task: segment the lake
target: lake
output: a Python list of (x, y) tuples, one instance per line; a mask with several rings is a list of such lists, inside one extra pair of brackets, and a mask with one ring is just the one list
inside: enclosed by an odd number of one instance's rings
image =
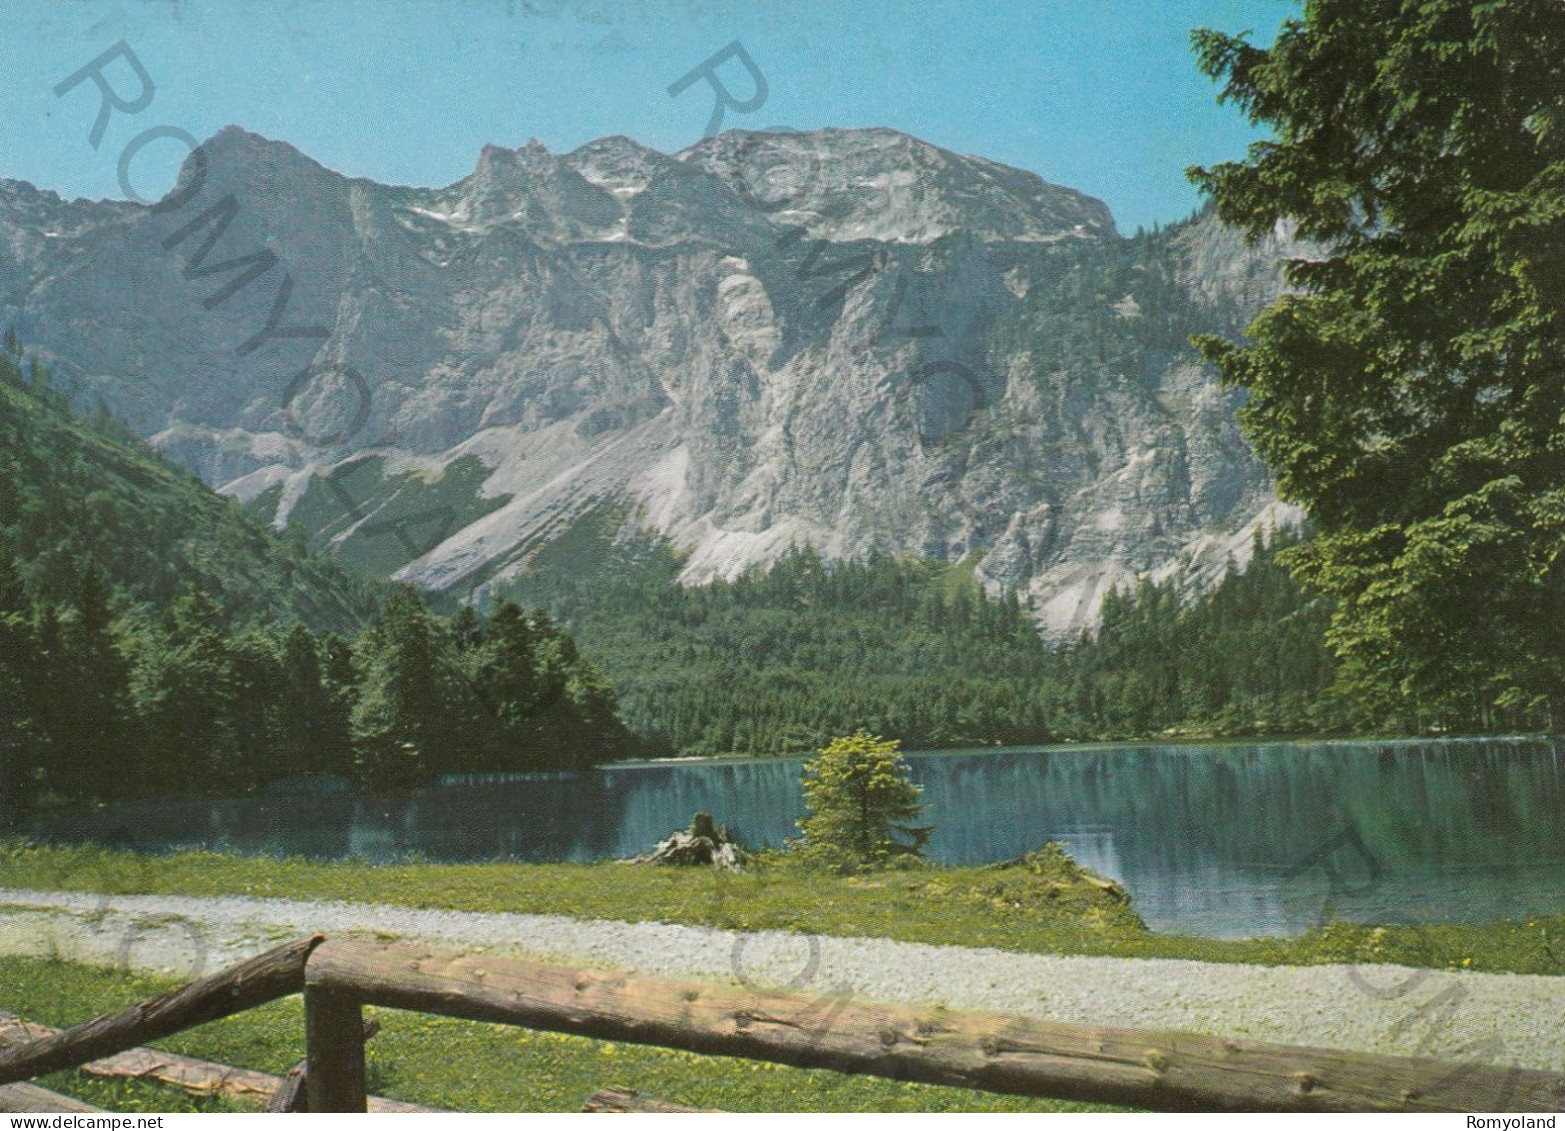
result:
[[(1532, 737), (1432, 741), (1360, 741), (1201, 746), (1038, 747), (908, 754), (935, 829), (927, 854), (936, 861), (967, 864), (1007, 860), (1050, 840), (1062, 841), (1081, 864), (1124, 883), (1142, 917), (1155, 929), (1219, 937), (1295, 934), (1329, 917), (1384, 923), (1485, 921), (1532, 912), (1565, 912), (1565, 778), (1559, 741)], [(396, 796), (365, 798), (344, 790), (282, 792), (235, 799), (174, 799), (123, 806), (41, 826), (38, 834), (57, 841), (89, 840), (147, 851), (202, 848), (245, 853), (390, 861), (415, 856), (438, 861), (591, 860), (640, 854), (700, 810), (711, 812), (749, 845), (782, 843), (802, 810), (798, 759), (616, 765), (576, 777), (439, 785)]]

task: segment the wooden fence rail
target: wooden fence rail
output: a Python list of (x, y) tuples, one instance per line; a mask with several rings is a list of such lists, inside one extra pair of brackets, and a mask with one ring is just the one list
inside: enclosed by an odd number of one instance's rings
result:
[[(1162, 1110), (1383, 1111), (1556, 1111), (1565, 1105), (1565, 1075), (1551, 1072), (1229, 1040), (1201, 1035), (1087, 1026), (715, 986), (700, 986), (396, 943), (327, 941), (312, 954), (306, 970), (307, 994), (322, 994), (320, 1035), (334, 1046), (311, 1054), (311, 1110), (362, 1110), (363, 1044), (352, 1040), (361, 1003), (798, 1066), (1033, 1096), (1076, 1099)], [(321, 1094), (337, 1107), (314, 1107), (318, 1070), (329, 1078)]]
[[(19, 1082), (0, 1086), (0, 1113), (100, 1113), (104, 1110), (93, 1106), (75, 1098), (57, 1093), (28, 1082)], [(603, 1108), (604, 1112), (621, 1108)]]
[[(1158, 1110), (1549, 1112), (1565, 1108), (1565, 1073), (1230, 1040), (1195, 1034), (1112, 1028), (856, 1001), (845, 995), (820, 996), (673, 982), (421, 946), (314, 938), (297, 942), (132, 1008), (0, 1052), (0, 1086), (123, 1052), (148, 1041), (303, 990), (306, 1015), (305, 1100), (310, 1111), (364, 1112), (367, 1104), (362, 1006), (372, 1005), (797, 1066), (1032, 1096), (1086, 1100)], [(655, 1101), (605, 1093), (595, 1110), (642, 1110)]]
[(300, 991), (304, 987), (305, 961), (325, 936), (314, 936), (274, 949), (213, 975), (150, 1000), (29, 1043), (0, 1051), (0, 1085), (79, 1066), (154, 1041), (191, 1027), (228, 1016)]

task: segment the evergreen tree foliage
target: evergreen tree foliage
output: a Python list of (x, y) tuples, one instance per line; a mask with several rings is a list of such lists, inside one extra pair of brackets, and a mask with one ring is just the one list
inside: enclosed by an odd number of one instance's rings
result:
[(443, 709), (447, 698), (441, 686), (433, 619), (416, 593), (408, 588), (396, 592), (360, 637), (357, 649), (359, 695), (352, 716), (353, 734), (360, 753), (361, 777), (382, 785), (406, 786), (424, 779), (438, 754), (453, 739), (451, 724)]
[[(528, 597), (554, 608), (615, 688), (623, 717), (635, 731), (680, 754), (798, 753), (862, 726), (916, 748), (1178, 735), (1309, 733), (1339, 726), (1341, 711), (1325, 694), (1336, 670), (1323, 638), (1332, 602), (1301, 587), (1275, 559), (1299, 541), (1286, 532), (1255, 542), (1246, 566), (1232, 565), (1221, 584), (1200, 595), (1166, 582), (1108, 596), (1100, 630), (1051, 648), (1014, 593), (992, 598), (975, 582), (968, 567), (872, 555), (863, 561), (826, 563), (806, 549), (734, 579), (689, 589), (676, 581), (683, 564), (663, 543), (648, 541), (635, 551), (620, 547), (616, 570), (588, 577), (565, 568), (522, 578)], [(571, 558), (610, 562), (616, 555), (575, 543)]]
[(862, 725), (917, 746), (1037, 742), (1050, 736), (1037, 690), (1048, 669), (1049, 649), (1013, 595), (1000, 601), (985, 596), (967, 568), (874, 555), (863, 561), (825, 564), (814, 550), (798, 549), (767, 568), (755, 568), (730, 581), (686, 588), (675, 580), (683, 565), (662, 542), (647, 542), (638, 564), (613, 575), (584, 577), (567, 570), (525, 581), (527, 597), (554, 610), (613, 687), (621, 714), (632, 729), (672, 753), (791, 753), (808, 750)]
[(79, 789), (121, 771), (124, 746), (125, 693), (128, 674), (111, 629), (112, 619), (107, 582), (97, 568), (89, 566), (78, 572), (68, 607), (60, 622), (59, 654), (67, 670), (56, 673), (65, 681), (54, 691), (60, 698), (55, 735), (61, 755), (60, 775), (66, 789)]
[(835, 738), (806, 765), (802, 781), (808, 814), (798, 823), (803, 837), (795, 850), (802, 861), (843, 871), (877, 867), (918, 858), (933, 828), (914, 824), (925, 810), (895, 740), (886, 740), (861, 730), (850, 736)]
[(1287, 222), (1316, 249), (1288, 269), (1296, 288), (1256, 319), (1242, 344), (1211, 338), (1202, 344), (1230, 384), (1249, 390), (1241, 424), (1276, 474), (1280, 492), (1309, 509), (1318, 536), (1289, 556), (1301, 579), (1336, 602), (1329, 638), (1341, 662), (1342, 699), (1403, 729), (1559, 725), (1565, 703), (1565, 464), (1565, 69), (1565, 5), (1538, 0), (1309, 0), (1268, 50), (1216, 32), (1196, 33), (1202, 69), (1223, 84), (1223, 97), (1273, 136), (1252, 146), (1247, 160), (1191, 172), (1227, 221), (1260, 236)]
[(548, 617), (503, 602), (488, 623), (472, 609), (447, 625), (414, 591), (355, 580), (271, 532), (126, 435), (113, 421), (82, 422), (10, 334), (0, 350), (0, 563), (0, 824), (40, 806), (179, 792), (244, 792), (287, 778), (337, 776), (373, 789), (400, 788), (441, 774), (581, 768), (641, 750), (619, 720), (607, 684)]
[(112, 426), (106, 432), (73, 415), (63, 394), (37, 384), (48, 369), (0, 348), (0, 543), (32, 595), (61, 604), (73, 603), (89, 570), (128, 599), (163, 610), (185, 592), (200, 591), (234, 622), (304, 620), (316, 626), (354, 630), (379, 601), (377, 586), (357, 579), (275, 537), (265, 525), (248, 517), (237, 502), (211, 492), (194, 475)]
[(1279, 560), (1299, 545), (1298, 538), (1284, 532), (1268, 543), (1257, 534), (1246, 569), (1231, 564), (1223, 580), (1209, 592), (1184, 601), (1175, 586), (1142, 582), (1133, 592), (1111, 591), (1104, 600), (1098, 630), (1061, 649), (1044, 693), (1052, 726), (1062, 736), (1100, 739), (1166, 735), (1311, 733), (1342, 728), (1342, 708), (1329, 693), (1336, 670), (1323, 636), (1331, 614), (1331, 602), (1302, 590)]
[(339, 724), (334, 728), (332, 714), (334, 705), (326, 681), (322, 660), (323, 646), (304, 624), (294, 624), (281, 641), (278, 699), (277, 771), (282, 778), (301, 777), (311, 772), (342, 773), (346, 768), (340, 759), (334, 761), (334, 745), (346, 749), (349, 732)]

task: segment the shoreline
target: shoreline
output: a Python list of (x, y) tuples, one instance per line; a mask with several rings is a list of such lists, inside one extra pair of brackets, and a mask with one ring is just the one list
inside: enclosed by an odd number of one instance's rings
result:
[[(1406, 745), (1439, 743), (1548, 741), (1562, 737), (1556, 732), (1514, 732), (1495, 734), (1460, 734), (1417, 736), (1398, 735), (1376, 736), (1329, 736), (1295, 735), (1208, 738), (1184, 737), (1071, 741), (1025, 745), (966, 746), (901, 750), (902, 757), (926, 758), (1011, 753), (1092, 753), (1114, 750), (1254, 747), (1333, 746), (1365, 744), (1385, 744)], [(718, 765), (775, 762), (810, 758), (814, 751), (775, 754), (732, 754), (677, 756), (664, 759), (647, 759), (607, 762), (583, 773), (668, 766)]]
[(243, 897), (391, 905), (419, 912), (535, 914), (735, 930), (775, 930), (834, 937), (877, 937), (906, 942), (993, 948), (1015, 953), (1180, 959), (1261, 965), (1398, 964), (1445, 970), (1565, 975), (1565, 913), (1480, 923), (1362, 924), (1333, 920), (1295, 936), (1230, 939), (1165, 933), (1147, 927), (1135, 913), (1134, 895), (1110, 895), (1073, 862), (1039, 858), (1006, 867), (927, 866), (909, 870), (841, 876), (774, 864), (731, 874), (710, 869), (600, 864), (375, 864), (198, 853), (152, 856), (93, 847), (53, 848), (0, 843), (0, 889), (90, 893), (105, 901), (120, 896), (212, 898)]

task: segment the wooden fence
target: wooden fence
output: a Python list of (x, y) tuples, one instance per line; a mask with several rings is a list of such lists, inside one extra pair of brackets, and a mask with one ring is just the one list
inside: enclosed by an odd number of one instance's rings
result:
[[(287, 1111), (302, 1110), (299, 1094), (304, 1067), (298, 1066), (285, 1077), (157, 1049), (138, 1047), (80, 1065), (81, 1072), (102, 1078), (147, 1080), (170, 1085), (196, 1095), (227, 1095), (251, 1100), (275, 1110)], [(60, 1030), (27, 1021), (0, 1011), (0, 1048), (56, 1035)], [(35, 1105), (17, 1108), (14, 1104), (36, 1105), (41, 1099), (31, 1085), (15, 1084), (0, 1087), (0, 1112), (37, 1110)], [(434, 1112), (439, 1109), (371, 1096), (368, 1103), (370, 1113)], [(365, 1024), (366, 1039), (373, 1034), (378, 1025), (372, 1021)], [(613, 1102), (613, 1092), (605, 1092), (604, 1102)]]
[[(1089, 1026), (636, 977), (421, 946), (314, 937), (291, 944), (140, 1005), (0, 1051), (0, 1087), (102, 1058), (302, 990), (305, 998), (307, 1054), (302, 1073), (309, 1111), (366, 1112), (364, 1005), (371, 1005), (805, 1067), (1030, 1096), (1085, 1100), (1157, 1110), (1544, 1112), (1565, 1108), (1565, 1073), (1221, 1039), (1202, 1035)], [(656, 1110), (626, 1107), (611, 1097), (595, 1110)]]

